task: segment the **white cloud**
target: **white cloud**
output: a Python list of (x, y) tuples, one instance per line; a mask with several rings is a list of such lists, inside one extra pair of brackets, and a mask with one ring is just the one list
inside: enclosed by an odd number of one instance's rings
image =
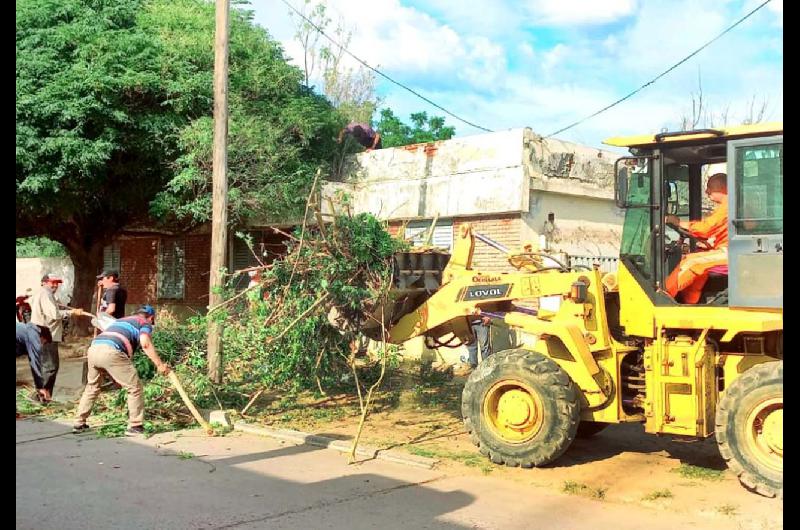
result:
[(536, 52), (531, 44), (527, 42), (523, 42), (519, 44), (518, 49), (519, 53), (526, 59), (532, 59), (536, 56)]
[(769, 10), (776, 14), (776, 25), (783, 29), (783, 0), (773, 0), (766, 6)]
[[(389, 75), (467, 119), (494, 129), (528, 126), (544, 135), (594, 113), (647, 81), (693, 51), (758, 4), (758, 0), (717, 0), (714, 4), (689, 0), (607, 1), (531, 0), (525, 9), (508, 0), (464, 2), (460, 0), (431, 0), (414, 8), (400, 0), (374, 0), (367, 9), (357, 0), (329, 0), (331, 18), (341, 17), (356, 24), (350, 50)], [(664, 127), (674, 128), (697, 86), (698, 69), (701, 73), (705, 99), (716, 111), (729, 104), (733, 118), (741, 119), (752, 96), (768, 99), (773, 120), (782, 120), (782, 65), (774, 59), (782, 57), (782, 30), (770, 25), (777, 15), (782, 22), (782, 1), (774, 0), (765, 9), (665, 77), (622, 104), (558, 136), (598, 147), (603, 137), (654, 132)], [(292, 40), (294, 30), (281, 2), (254, 0), (258, 21), (286, 46), (299, 65), (299, 48)], [(440, 116), (445, 114), (398, 87), (381, 80), (379, 88), (386, 104), (405, 120), (411, 112), (423, 110)], [(597, 27), (587, 31), (576, 25), (621, 21), (612, 32), (598, 33)], [(459, 136), (479, 132), (448, 116), (446, 122), (456, 126)], [(539, 33), (544, 22), (552, 26), (570, 23), (570, 27)], [(534, 9), (535, 22), (532, 27), (527, 8)], [(297, 6), (302, 0), (289, 0)]]
[(551, 25), (555, 26), (568, 25), (585, 25), (609, 23), (631, 14), (636, 10), (637, 0), (534, 0), (527, 7), (533, 22), (537, 25)]
[[(369, 9), (364, 9), (363, 2), (355, 0), (328, 0), (328, 15), (332, 21), (326, 33), (333, 36), (333, 29), (340, 17), (353, 32), (348, 50), (368, 63), (402, 80), (438, 83), (452, 83), (460, 81), (465, 88), (470, 87), (480, 90), (490, 89), (506, 69), (505, 51), (501, 45), (484, 36), (462, 35), (449, 26), (414, 8), (405, 6), (398, 0), (373, 0)], [(281, 31), (272, 33), (283, 42), (288, 54), (296, 65), (302, 66), (303, 50), (293, 37), (294, 31), (287, 31), (284, 26), (293, 24), (290, 18), (282, 20), (257, 17), (257, 21), (268, 28), (281, 27)], [(263, 0), (255, 0), (252, 5), (260, 12), (267, 2)], [(352, 68), (358, 65), (354, 60), (347, 58), (344, 63)]]

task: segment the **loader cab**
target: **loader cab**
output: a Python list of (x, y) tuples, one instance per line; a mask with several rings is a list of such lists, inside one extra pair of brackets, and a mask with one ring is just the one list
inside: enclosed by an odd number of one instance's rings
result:
[(782, 124), (759, 124), (722, 129), (709, 129), (605, 140), (607, 144), (628, 147), (632, 156), (619, 158), (615, 166), (615, 198), (618, 206), (626, 210), (620, 249), (620, 263), (655, 306), (679, 305), (684, 303), (665, 292), (666, 279), (686, 254), (702, 252), (710, 244), (666, 222), (668, 216), (676, 216), (682, 221), (698, 221), (710, 214), (716, 205), (706, 196), (706, 182), (711, 175), (722, 172), (727, 175), (728, 234), (727, 259), (706, 268), (707, 277), (698, 305), (768, 308), (782, 308), (783, 182), (782, 155)]

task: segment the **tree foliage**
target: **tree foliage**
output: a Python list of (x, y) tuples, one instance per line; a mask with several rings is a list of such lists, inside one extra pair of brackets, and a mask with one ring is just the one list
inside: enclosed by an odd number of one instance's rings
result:
[(380, 120), (377, 125), (377, 129), (381, 136), (384, 148), (450, 139), (455, 133), (455, 126), (446, 126), (444, 117), (428, 116), (426, 112), (413, 113), (410, 115), (411, 125), (406, 124), (396, 117), (391, 109), (387, 108), (380, 111)]
[(20, 258), (33, 257), (66, 257), (68, 254), (64, 246), (57, 242), (43, 237), (31, 237), (27, 238), (16, 238), (16, 257)]
[[(199, 0), (19, 0), (16, 11), (16, 237), (45, 235), (64, 244), (75, 264), (78, 296), (91, 296), (93, 276), (102, 265), (102, 248), (122, 227), (154, 215), (165, 221), (202, 222), (210, 217), (214, 4)], [(316, 167), (331, 158), (336, 132), (345, 122), (324, 98), (303, 87), (301, 71), (287, 64), (281, 48), (264, 30), (253, 25), (251, 13), (235, 8), (231, 14), (230, 71), (230, 218), (233, 223), (249, 215), (286, 216), (301, 208)]]
[[(334, 137), (344, 121), (325, 98), (303, 86), (303, 72), (287, 63), (280, 45), (270, 39), (266, 30), (252, 24), (252, 13), (235, 10), (232, 14), (229, 68), (229, 140), (228, 145), (229, 217), (234, 224), (251, 217), (282, 218), (293, 217), (301, 212), (315, 169), (328, 164), (335, 149)], [(152, 213), (161, 218), (172, 218), (182, 221), (203, 222), (210, 219), (213, 122), (210, 112), (182, 128), (178, 137), (180, 155), (174, 163), (175, 174), (153, 203)], [(207, 89), (211, 98), (211, 75), (213, 71), (213, 54), (198, 54), (197, 48), (213, 49), (213, 4), (203, 4), (199, 9), (204, 13), (201, 17), (187, 9), (177, 9), (174, 3), (163, 3), (151, 15), (163, 40), (170, 42), (170, 64), (184, 65), (199, 61), (195, 72), (207, 79), (197, 84)], [(196, 0), (183, 0), (183, 4), (196, 4)]]
[(261, 289), (250, 293), (250, 302), (229, 313), (231, 317), (225, 327), (225, 352), (228, 377), (271, 385), (289, 384), (298, 389), (312, 388), (318, 378), (323, 386), (335, 386), (350, 369), (350, 341), (353, 337), (334, 327), (327, 317), (328, 311), (333, 307), (350, 322), (363, 321), (390, 285), (394, 252), (404, 247), (403, 243), (392, 237), (374, 216), (362, 213), (354, 216), (340, 215), (322, 230), (317, 227), (304, 232), (298, 229), (285, 257), (274, 262), (264, 272)]

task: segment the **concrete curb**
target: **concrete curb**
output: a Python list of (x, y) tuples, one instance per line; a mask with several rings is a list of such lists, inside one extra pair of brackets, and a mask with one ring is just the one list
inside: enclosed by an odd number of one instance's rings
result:
[[(288, 429), (277, 429), (269, 427), (257, 426), (243, 422), (235, 422), (232, 428), (236, 431), (298, 443), (333, 449), (347, 454), (351, 449), (351, 442), (306, 433)], [(410, 455), (390, 450), (379, 450), (369, 447), (359, 445), (356, 452), (357, 456), (370, 459), (379, 459), (425, 469), (432, 469), (439, 461), (435, 459)]]

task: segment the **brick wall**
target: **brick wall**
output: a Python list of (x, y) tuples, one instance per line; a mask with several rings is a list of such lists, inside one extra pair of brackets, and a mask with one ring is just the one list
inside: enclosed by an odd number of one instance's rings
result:
[(127, 304), (136, 305), (156, 302), (158, 237), (152, 236), (138, 236), (120, 240), (120, 282), (128, 291)]
[[(509, 248), (511, 251), (520, 247), (522, 243), (520, 239), (522, 224), (521, 216), (517, 214), (512, 215), (484, 217), (458, 218), (454, 219), (454, 237), (458, 234), (462, 226), (466, 223), (472, 224), (473, 233), (478, 232)], [(479, 270), (505, 272), (513, 272), (517, 270), (510, 266), (505, 255), (484, 243), (476, 239), (473, 257), (473, 268)]]

